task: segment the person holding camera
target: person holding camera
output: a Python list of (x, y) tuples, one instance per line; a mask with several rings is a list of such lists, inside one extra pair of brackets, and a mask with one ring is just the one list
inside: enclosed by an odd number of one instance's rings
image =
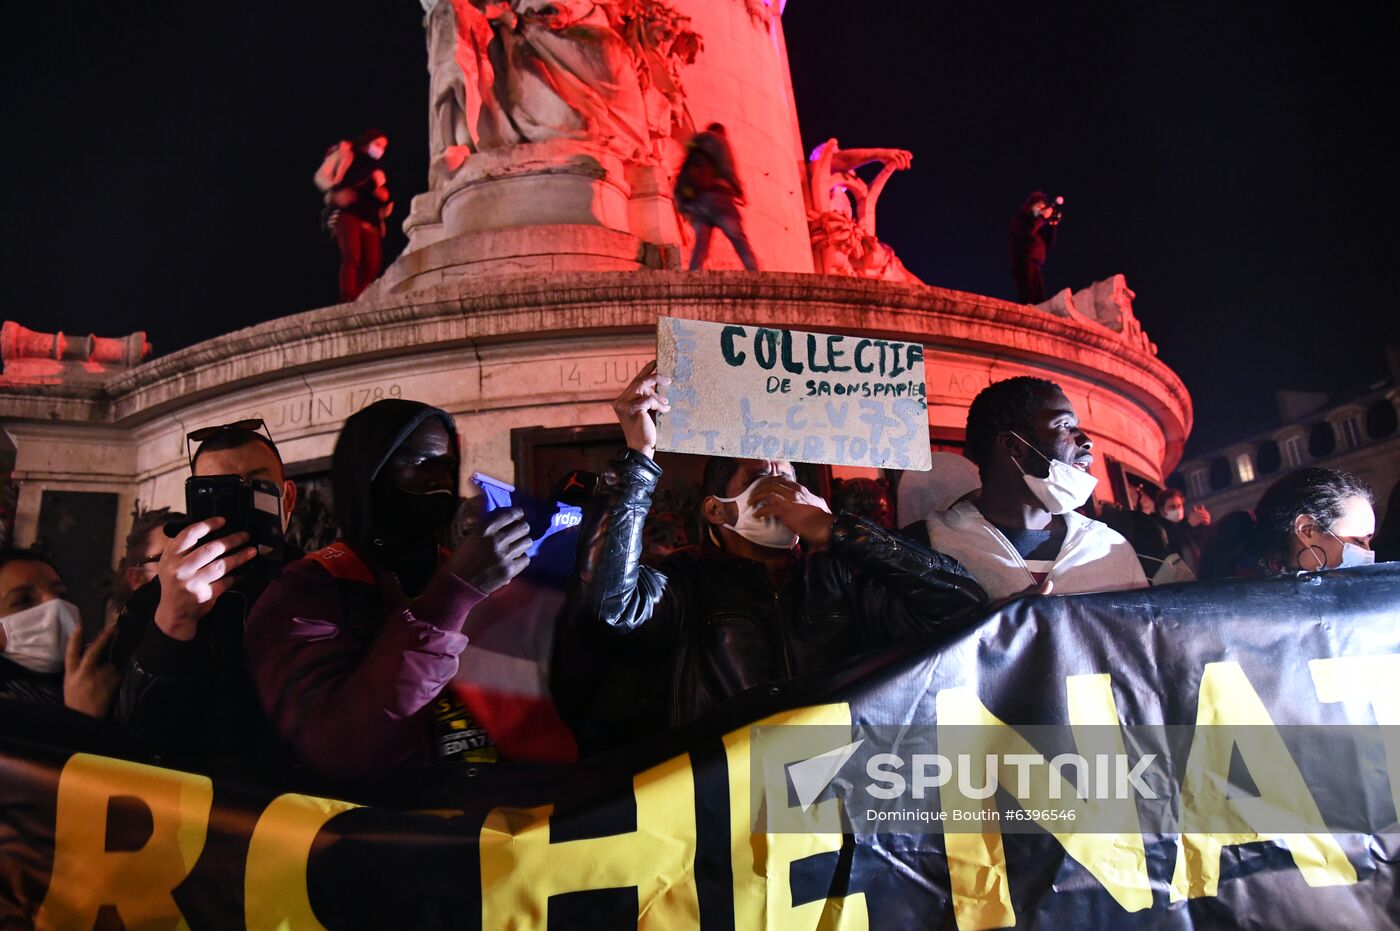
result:
[(1051, 200), (1043, 192), (1034, 191), (1027, 198), (1022, 207), (1011, 221), (1010, 232), (1011, 272), (1017, 288), (1018, 299), (1021, 303), (1038, 304), (1045, 300), (1045, 293), (1042, 267), (1053, 244), (1062, 215), (1064, 197), (1058, 196)]
[[(199, 515), (208, 509), (190, 507), (193, 522), (167, 526), (168, 537), (156, 568), (156, 578), (133, 593), (118, 623), (121, 652), (131, 652), (116, 708), (116, 720), (160, 760), (182, 765), (279, 767), (287, 761), (259, 707), (243, 662), (242, 635), (247, 614), (289, 555), (276, 532), (254, 543), (247, 529), (221, 536), (227, 522), (248, 523), (246, 514)], [(296, 485), (286, 478), (279, 450), (257, 419), (195, 430), (188, 441), (199, 444), (191, 456), (192, 481), (187, 484), (187, 504), (217, 483), (246, 486), (246, 501), (257, 499), (279, 512), (273, 519), (282, 530), (296, 501)]]
[(455, 425), (448, 413), (418, 402), (385, 398), (347, 419), (332, 454), (333, 506), (341, 538), (287, 568), (269, 588), (248, 619), (244, 646), (264, 710), (301, 763), (323, 776), (356, 782), (435, 762), (485, 763), (497, 760), (497, 746), (484, 727), (492, 709), (477, 705), (477, 694), (451, 687), (472, 630), (469, 615), (488, 594), (507, 584), (529, 564), (530, 531), (519, 508), (503, 508), (490, 513), (449, 552), (438, 543), (459, 509), (460, 452)]

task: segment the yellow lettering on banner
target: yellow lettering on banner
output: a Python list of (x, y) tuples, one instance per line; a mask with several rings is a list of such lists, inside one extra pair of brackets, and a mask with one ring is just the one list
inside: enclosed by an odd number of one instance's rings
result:
[(1309, 667), (1319, 701), (1325, 703), (1352, 701), (1369, 703), (1378, 724), (1382, 726), (1382, 740), (1386, 756), (1394, 809), (1400, 813), (1400, 732), (1394, 725), (1400, 725), (1400, 655), (1375, 655), (1359, 657), (1343, 657), (1309, 661)]
[[(1050, 778), (1032, 780), (1014, 789), (1023, 808), (1031, 810), (1074, 810), (1075, 820), (1035, 820), (1106, 889), (1123, 910), (1132, 912), (1152, 907), (1152, 894), (1137, 810), (1132, 798), (1079, 799), (1077, 791), (1055, 770), (1060, 786), (1059, 798), (1050, 797)], [(1001, 835), (996, 820), (984, 820), (991, 827), (980, 833), (946, 831), (945, 837), (955, 918), (960, 931), (1013, 927), (1016, 923)], [(972, 769), (966, 778), (968, 785), (983, 785), (987, 782), (986, 761), (989, 756), (1003, 757), (1013, 754), (1038, 754), (1032, 745), (990, 712), (970, 687), (940, 691), (936, 697), (939, 752), (944, 755), (967, 754)], [(1077, 747), (1081, 753), (1090, 736), (1081, 727), (1118, 726), (1119, 720), (1108, 674), (1067, 677), (1068, 704)], [(994, 795), (983, 801), (966, 797), (955, 778), (939, 789), (946, 826), (958, 824), (954, 811), (972, 815), (997, 806)], [(1011, 791), (1016, 781), (1008, 767), (997, 767), (998, 784)], [(1124, 753), (1120, 732), (1110, 747), (1094, 747), (1094, 752)], [(1092, 819), (1096, 830), (1106, 825), (1117, 830), (1091, 833), (1072, 830)], [(976, 727), (976, 731), (944, 731), (944, 728)]]
[[(823, 832), (752, 834), (750, 812), (752, 795), (749, 727), (724, 736), (729, 782), (730, 831), (736, 931), (868, 931), (869, 921), (864, 892), (794, 905), (791, 884), (791, 866), (796, 862), (811, 856), (839, 851), (844, 837), (839, 833)], [(842, 703), (798, 708), (765, 718), (750, 727), (787, 725), (851, 726), (850, 705)], [(833, 799), (813, 804), (805, 816), (812, 822), (840, 823), (832, 808), (840, 803)], [(779, 750), (783, 732), (772, 732), (775, 752)]]
[[(173, 898), (173, 890), (188, 876), (205, 845), (213, 796), (212, 782), (206, 777), (81, 753), (71, 756), (61, 771), (58, 782), (54, 860), (49, 888), (34, 921), (37, 928), (92, 928), (102, 906), (114, 906), (126, 928), (184, 929), (188, 927)], [(145, 804), (151, 816), (152, 834), (139, 850), (109, 852), (106, 847), (109, 802), (116, 797), (131, 797)]]
[(549, 896), (585, 890), (637, 887), (639, 911), (637, 928), (660, 930), (699, 925), (699, 905), (695, 877), (696, 835), (694, 781), (688, 755), (681, 755), (634, 777), (637, 831), (595, 838), (550, 842), (551, 805), (526, 810), (498, 808), (488, 814), (480, 835), (482, 930), (547, 928)]
[[(1286, 846), (1309, 887), (1354, 884), (1358, 877), (1334, 838), (1327, 833), (1319, 809), (1265, 707), (1237, 662), (1218, 662), (1205, 665), (1201, 679), (1196, 726), (1182, 790), (1182, 831), (1170, 893), (1171, 901), (1217, 895), (1223, 846), (1275, 840)], [(1235, 746), (1261, 794), (1256, 798), (1227, 798), (1232, 751)], [(1257, 822), (1286, 813), (1315, 831), (1276, 833), (1257, 831)], [(1207, 831), (1208, 826), (1231, 825), (1231, 831)]]
[(335, 815), (359, 806), (351, 803), (296, 794), (284, 794), (273, 800), (259, 817), (249, 843), (244, 885), (245, 921), (247, 927), (280, 931), (323, 931), (323, 927), (315, 916), (309, 901), (307, 872), (312, 846), (322, 827)]

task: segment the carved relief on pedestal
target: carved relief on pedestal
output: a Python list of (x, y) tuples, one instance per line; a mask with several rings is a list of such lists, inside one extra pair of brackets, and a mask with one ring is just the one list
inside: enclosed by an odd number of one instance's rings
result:
[(1073, 293), (1067, 287), (1036, 307), (1055, 315), (1097, 324), (1120, 334), (1127, 344), (1156, 356), (1157, 346), (1147, 337), (1133, 311), (1132, 303), (1137, 294), (1127, 285), (1125, 276), (1120, 273)]
[[(910, 168), (912, 153), (897, 149), (841, 149), (833, 137), (815, 149), (808, 163), (810, 206), (808, 217), (816, 268), (819, 273), (914, 283), (923, 283), (904, 267), (891, 247), (879, 240), (876, 230), (876, 205), (885, 185), (894, 171)], [(880, 164), (880, 171), (869, 184), (856, 173), (858, 169), (868, 164)]]
[[(424, 0), (430, 78), (430, 193), (416, 200), (408, 229), (442, 221), (442, 205), (454, 189), (473, 182), (480, 174), (460, 171), (470, 159), (492, 152), (497, 164), (510, 161), (510, 150), (559, 152), (562, 170), (569, 171), (579, 161), (570, 150), (571, 143), (595, 163), (619, 162), (625, 167), (660, 164), (695, 129), (686, 104), (681, 70), (698, 56), (703, 44), (687, 18), (663, 0)], [(612, 183), (626, 185), (620, 176)]]

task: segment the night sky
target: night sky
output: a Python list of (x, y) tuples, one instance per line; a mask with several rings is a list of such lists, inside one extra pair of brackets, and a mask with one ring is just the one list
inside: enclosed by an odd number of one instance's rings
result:
[[(784, 20), (805, 144), (837, 135), (845, 146), (898, 146), (915, 152), (914, 168), (890, 181), (880, 204), (880, 231), (910, 269), (930, 284), (1010, 298), (1005, 227), (1026, 193), (1036, 187), (1067, 197), (1066, 219), (1045, 271), (1050, 291), (1124, 273), (1137, 293), (1136, 314), (1196, 400), (1195, 450), (1272, 424), (1276, 387), (1354, 393), (1385, 376), (1382, 345), (1396, 341), (1396, 273), (1400, 265), (1400, 171), (1395, 168), (1397, 6), (1315, 4), (1300, 15), (1263, 3), (1074, 5), (934, 2), (868, 4), (791, 0)], [(0, 266), (6, 288), (3, 316), (36, 329), (115, 335), (146, 328), (158, 354), (274, 317), (335, 303), (336, 251), (317, 227), (320, 197), (309, 180), (326, 145), (376, 124), (392, 137), (386, 165), (403, 220), (412, 195), (425, 188), (427, 81), (420, 6), (411, 0), (218, 4), (148, 0), (141, 3), (10, 4), (6, 10), (2, 168), (9, 216)], [(403, 246), (402, 232), (391, 226), (389, 257)]]

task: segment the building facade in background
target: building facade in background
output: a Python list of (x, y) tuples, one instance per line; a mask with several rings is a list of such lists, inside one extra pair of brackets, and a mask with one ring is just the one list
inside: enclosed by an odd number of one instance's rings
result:
[(1191, 504), (1204, 504), (1216, 518), (1235, 510), (1251, 510), (1270, 484), (1288, 472), (1307, 465), (1348, 471), (1368, 482), (1376, 497), (1377, 525), (1384, 519), (1388, 499), (1400, 476), (1400, 351), (1392, 346), (1387, 352), (1391, 377), (1367, 391), (1338, 403), (1318, 393), (1278, 392), (1280, 426), (1245, 437), (1186, 460), (1169, 478), (1169, 484), (1185, 492)]

